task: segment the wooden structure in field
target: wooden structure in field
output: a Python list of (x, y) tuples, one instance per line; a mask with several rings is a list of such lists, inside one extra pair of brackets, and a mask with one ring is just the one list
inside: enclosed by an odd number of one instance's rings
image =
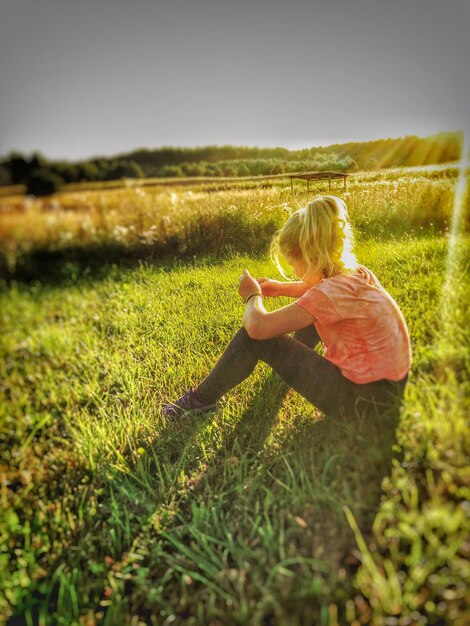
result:
[(346, 179), (348, 175), (344, 173), (331, 171), (323, 171), (321, 172), (311, 172), (300, 174), (296, 174), (288, 175), (291, 181), (291, 187), (292, 195), (294, 195), (294, 191), (293, 182), (294, 179), (307, 180), (307, 193), (311, 192), (310, 191), (310, 180), (328, 180), (329, 186), (329, 191), (331, 188), (331, 179), (343, 179), (343, 185), (346, 190)]

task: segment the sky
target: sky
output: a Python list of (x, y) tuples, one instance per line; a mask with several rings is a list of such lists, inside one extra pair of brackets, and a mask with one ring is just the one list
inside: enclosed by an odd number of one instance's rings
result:
[(0, 0), (0, 157), (14, 150), (27, 154), (38, 151), (48, 158), (75, 160), (98, 156), (110, 156), (140, 148), (218, 145), (285, 147), (291, 149), (409, 135), (426, 136), (444, 130), (464, 130), (470, 126), (470, 2), (464, 0), (199, 0)]

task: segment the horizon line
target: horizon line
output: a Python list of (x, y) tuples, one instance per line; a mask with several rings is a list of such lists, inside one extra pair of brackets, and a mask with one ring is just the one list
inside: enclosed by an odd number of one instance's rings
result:
[(211, 148), (222, 148), (226, 147), (241, 148), (255, 148), (276, 150), (280, 148), (293, 152), (315, 148), (326, 148), (351, 144), (371, 143), (377, 141), (382, 141), (397, 140), (409, 138), (429, 139), (444, 134), (455, 134), (462, 133), (464, 129), (455, 129), (451, 130), (441, 130), (434, 133), (424, 135), (414, 134), (408, 134), (391, 137), (379, 137), (371, 139), (353, 140), (348, 140), (341, 142), (336, 141), (311, 145), (305, 145), (302, 147), (290, 148), (280, 145), (275, 146), (255, 144), (251, 145), (243, 144), (233, 144), (227, 143), (215, 144), (211, 143), (205, 144), (188, 145), (172, 144), (164, 144), (152, 147), (147, 147), (141, 145), (131, 149), (107, 155), (103, 154), (96, 154), (85, 157), (76, 158), (66, 157), (51, 157), (47, 155), (39, 149), (35, 148), (27, 152), (23, 152), (19, 149), (11, 148), (7, 154), (0, 155), (0, 162), (4, 161), (16, 153), (22, 156), (31, 158), (35, 156), (39, 156), (45, 158), (48, 162), (61, 161), (74, 162), (87, 161), (99, 159), (110, 159), (117, 158), (143, 150), (151, 151), (155, 151), (167, 149), (180, 150), (193, 150)]

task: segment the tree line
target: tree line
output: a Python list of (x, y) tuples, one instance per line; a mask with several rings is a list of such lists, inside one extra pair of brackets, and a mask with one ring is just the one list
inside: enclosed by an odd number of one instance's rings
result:
[(15, 151), (0, 161), (0, 185), (25, 185), (28, 194), (45, 195), (55, 192), (65, 183), (120, 180), (126, 178), (176, 177), (233, 177), (256, 176), (312, 171), (337, 171), (341, 172), (403, 166), (424, 165), (456, 161), (460, 156), (462, 138), (460, 133), (441, 133), (425, 138), (410, 136), (394, 139), (382, 139), (365, 142), (353, 142), (328, 146), (291, 150), (282, 147), (268, 148), (226, 145), (185, 148), (166, 147), (155, 149), (141, 149), (109, 158), (102, 157), (74, 162), (49, 160), (37, 152), (28, 157)]

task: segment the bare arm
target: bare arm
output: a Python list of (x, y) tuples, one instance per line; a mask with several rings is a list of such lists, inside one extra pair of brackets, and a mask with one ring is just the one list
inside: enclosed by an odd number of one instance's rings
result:
[[(268, 313), (263, 304), (261, 289), (261, 283), (252, 278), (247, 270), (243, 270), (239, 280), (238, 294), (247, 302), (243, 318), (243, 325), (251, 338), (260, 340), (267, 339), (304, 328), (314, 323), (316, 319), (296, 302)], [(301, 295), (309, 286), (302, 282), (300, 283), (279, 283), (283, 285), (301, 285), (295, 293)], [(294, 290), (288, 292), (294, 293)]]
[(261, 340), (267, 339), (304, 328), (314, 323), (315, 319), (313, 316), (295, 302), (289, 305), (268, 313), (263, 304), (262, 297), (256, 296), (251, 298), (247, 304), (243, 318), (243, 325), (251, 338)]
[(258, 279), (258, 282), (261, 288), (263, 295), (269, 297), (274, 297), (283, 296), (297, 298), (301, 297), (311, 286), (302, 281), (291, 281), (283, 282), (263, 277)]

